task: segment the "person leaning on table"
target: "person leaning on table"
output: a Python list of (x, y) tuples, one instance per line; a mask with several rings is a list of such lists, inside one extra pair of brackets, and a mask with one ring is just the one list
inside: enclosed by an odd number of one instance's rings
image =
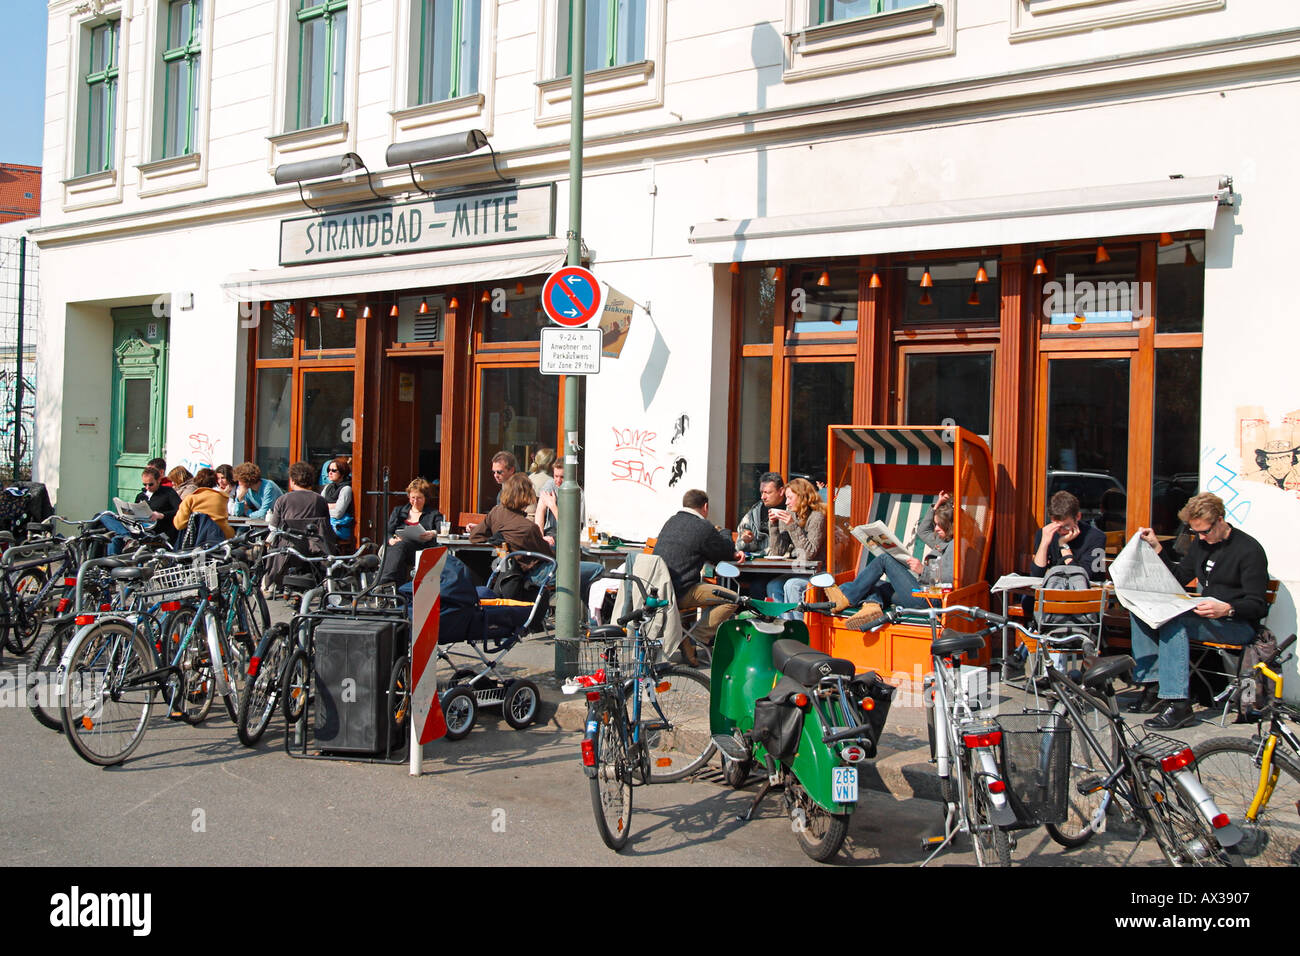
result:
[(1132, 652), (1135, 660), (1134, 681), (1145, 685), (1142, 696), (1129, 710), (1140, 714), (1163, 708), (1145, 724), (1156, 729), (1177, 729), (1192, 721), (1189, 697), (1189, 639), (1244, 646), (1254, 639), (1257, 626), (1267, 612), (1266, 593), (1269, 578), (1265, 551), (1255, 539), (1226, 522), (1223, 501), (1214, 494), (1204, 493), (1190, 498), (1178, 516), (1195, 536), (1183, 558), (1175, 564), (1171, 552), (1163, 547), (1152, 528), (1139, 528), (1138, 536), (1166, 562), (1181, 585), (1198, 580), (1202, 599), (1194, 607), (1155, 628), (1131, 615)]

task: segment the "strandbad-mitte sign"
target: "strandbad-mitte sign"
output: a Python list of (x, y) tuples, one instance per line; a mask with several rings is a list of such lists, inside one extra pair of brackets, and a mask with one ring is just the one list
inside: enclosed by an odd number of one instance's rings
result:
[(461, 192), (408, 203), (377, 205), (281, 221), (280, 265), (292, 265), (544, 238), (555, 235), (555, 188), (553, 183), (526, 186), (513, 186)]

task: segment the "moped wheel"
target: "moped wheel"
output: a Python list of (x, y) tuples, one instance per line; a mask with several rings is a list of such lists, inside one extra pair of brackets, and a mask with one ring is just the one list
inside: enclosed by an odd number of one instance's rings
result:
[(1261, 774), (1257, 754), (1261, 748), (1258, 741), (1224, 737), (1207, 741), (1193, 747), (1196, 757), (1195, 772), (1220, 808), (1243, 830), (1244, 838), (1237, 848), (1249, 866), (1300, 866), (1300, 766), (1279, 748), (1274, 750), (1271, 759), (1271, 771), (1276, 777), (1269, 800), (1259, 810), (1254, 821), (1247, 820), (1246, 815), (1255, 798)]
[(646, 692), (641, 711), (645, 745), (648, 750), (650, 783), (665, 783), (680, 780), (698, 771), (706, 765), (716, 750), (710, 731), (709, 705), (710, 695), (709, 681), (703, 674), (689, 667), (675, 665), (659, 671), (654, 675), (655, 687), (653, 694)]
[(589, 712), (588, 722), (594, 717), (599, 723), (595, 742), (595, 775), (590, 781), (592, 804), (598, 831), (604, 843), (617, 852), (626, 846), (630, 830), (630, 818), (632, 811), (632, 767), (618, 725), (623, 721), (622, 714), (593, 708)]
[(993, 866), (1008, 867), (1012, 864), (1009, 834), (992, 821), (990, 798), (987, 787), (978, 777), (974, 761), (969, 753), (966, 758), (964, 783), (966, 794), (968, 824), (978, 866)]
[(742, 789), (748, 781), (755, 762), (751, 759), (741, 760), (732, 760), (724, 757), (723, 766), (723, 774), (728, 785), (735, 789)]
[(790, 777), (787, 784), (787, 790), (790, 795), (791, 813), (797, 840), (804, 853), (816, 862), (827, 862), (839, 852), (847, 835), (851, 813), (833, 814), (817, 804), (794, 778)]

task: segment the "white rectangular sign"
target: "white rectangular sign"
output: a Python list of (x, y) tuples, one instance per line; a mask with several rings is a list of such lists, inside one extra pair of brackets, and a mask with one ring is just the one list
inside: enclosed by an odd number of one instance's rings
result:
[(555, 189), (552, 183), (530, 186), (513, 186), (451, 193), (424, 200), (320, 214), (281, 221), (280, 265), (288, 265), (544, 238), (555, 235)]
[(554, 375), (583, 375), (599, 373), (603, 335), (599, 328), (570, 329), (558, 327), (545, 327), (540, 330), (540, 373)]

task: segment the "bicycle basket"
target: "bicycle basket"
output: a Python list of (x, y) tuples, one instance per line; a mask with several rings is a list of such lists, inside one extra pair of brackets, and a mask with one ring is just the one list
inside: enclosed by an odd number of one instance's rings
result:
[(156, 570), (149, 580), (144, 596), (152, 598), (161, 598), (167, 596), (180, 596), (191, 593), (197, 593), (201, 587), (205, 587), (210, 591), (216, 591), (218, 584), (218, 570), (220, 563), (216, 561), (209, 561), (199, 565), (175, 565)]
[(1066, 819), (1070, 764), (1070, 726), (1064, 716), (1042, 711), (1029, 711), (1019, 714), (999, 714), (997, 721), (1002, 731), (1002, 771), (1012, 806), (1021, 825), (1035, 826), (1047, 823), (1061, 823)]
[(611, 640), (589, 640), (583, 639), (572, 643), (577, 649), (577, 671), (579, 675), (589, 675), (603, 669), (606, 673), (608, 679), (618, 674), (630, 674), (635, 662), (637, 651), (637, 639), (628, 637)]

